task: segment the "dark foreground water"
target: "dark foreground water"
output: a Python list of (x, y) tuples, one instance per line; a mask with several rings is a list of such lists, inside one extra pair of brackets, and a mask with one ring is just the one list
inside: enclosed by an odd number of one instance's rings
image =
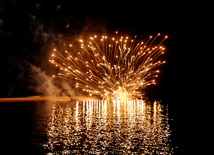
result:
[[(1, 113), (3, 113), (5, 119), (2, 119), (3, 129), (2, 135), (4, 144), (2, 148), (7, 149), (8, 154), (20, 153), (25, 154), (173, 154), (176, 150), (174, 145), (175, 143), (172, 134), (172, 130), (170, 124), (171, 119), (168, 114), (168, 110), (167, 105), (163, 106), (162, 103), (139, 101), (135, 100), (126, 102), (114, 101), (102, 101), (84, 101), (80, 102), (76, 101), (68, 102), (44, 102), (2, 103)], [(2, 111), (6, 109), (9, 111)]]

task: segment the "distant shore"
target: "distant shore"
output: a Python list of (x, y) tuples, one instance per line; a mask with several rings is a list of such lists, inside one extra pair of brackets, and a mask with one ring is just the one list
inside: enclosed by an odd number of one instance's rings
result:
[(72, 98), (68, 97), (53, 97), (37, 96), (31, 96), (29, 97), (20, 97), (4, 98), (0, 98), (0, 102), (27, 102), (42, 101), (69, 101), (73, 100)]

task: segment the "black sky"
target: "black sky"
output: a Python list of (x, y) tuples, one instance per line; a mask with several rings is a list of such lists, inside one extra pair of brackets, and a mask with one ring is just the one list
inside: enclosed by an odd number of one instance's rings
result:
[(65, 0), (42, 1), (40, 0), (27, 1), (15, 0), (2, 0), (0, 3), (0, 31), (1, 53), (1, 68), (2, 72), (1, 79), (0, 97), (15, 96), (22, 96), (35, 95), (35, 93), (27, 89), (30, 82), (29, 75), (29, 68), (25, 67), (27, 62), (40, 68), (48, 73), (48, 67), (49, 45), (61, 38), (71, 36), (77, 36), (84, 33), (95, 32), (101, 33), (103, 32), (112, 34), (117, 30), (122, 34), (127, 34), (132, 36), (137, 35), (145, 39), (150, 35), (155, 35), (159, 32), (170, 37), (165, 43), (167, 50), (166, 58), (167, 60), (167, 65), (163, 67), (163, 71), (160, 75), (157, 86), (148, 88), (148, 95), (153, 94), (163, 96), (167, 96), (166, 94), (173, 94), (182, 85), (185, 80), (182, 74), (187, 71), (184, 67), (187, 65), (189, 56), (193, 52), (189, 50), (190, 39), (188, 39), (194, 32), (195, 26), (199, 21), (200, 10), (198, 9), (198, 5), (180, 2), (148, 1), (125, 1), (115, 2), (117, 1), (95, 2), (91, 1), (85, 2), (81, 1), (77, 2), (69, 2)]

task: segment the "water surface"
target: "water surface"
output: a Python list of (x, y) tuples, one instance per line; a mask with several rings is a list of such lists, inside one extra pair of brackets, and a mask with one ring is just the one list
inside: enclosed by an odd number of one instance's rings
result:
[(10, 108), (10, 132), (11, 140), (17, 145), (16, 152), (25, 152), (29, 154), (111, 154), (173, 154), (173, 149), (171, 145), (171, 133), (167, 108), (166, 106), (162, 106), (161, 103), (155, 102), (154, 103), (137, 100), (123, 102), (117, 101), (97, 100), (95, 101), (89, 101), (55, 102), (41, 102), (19, 103), (7, 103)]

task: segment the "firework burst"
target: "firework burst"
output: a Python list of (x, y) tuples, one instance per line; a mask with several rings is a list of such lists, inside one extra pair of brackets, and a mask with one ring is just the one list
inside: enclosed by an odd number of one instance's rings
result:
[(79, 41), (80, 46), (74, 46), (70, 43), (65, 51), (63, 50), (54, 48), (51, 57), (50, 62), (60, 69), (57, 75), (53, 75), (53, 77), (65, 78), (74, 81), (76, 89), (80, 89), (88, 94), (88, 96), (92, 96), (100, 98), (115, 98), (119, 99), (136, 98), (143, 98), (142, 90), (152, 84), (156, 84), (155, 80), (158, 76), (159, 70), (156, 68), (166, 62), (162, 61), (160, 56), (164, 53), (165, 49), (162, 45), (162, 43), (168, 36), (162, 37), (159, 32), (155, 37), (150, 36), (146, 42), (135, 43), (136, 35), (133, 40), (126, 36), (118, 37), (118, 32), (116, 32), (116, 37), (103, 36), (99, 37), (96, 35), (90, 37), (89, 41), (85, 41), (81, 39)]

